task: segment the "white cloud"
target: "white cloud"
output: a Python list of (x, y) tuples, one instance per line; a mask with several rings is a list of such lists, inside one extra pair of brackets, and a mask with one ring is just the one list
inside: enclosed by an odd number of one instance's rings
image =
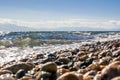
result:
[(12, 19), (6, 19), (0, 18), (0, 23), (3, 24), (14, 24), (20, 26), (32, 27), (37, 28), (53, 28), (53, 29), (57, 27), (84, 27), (89, 28), (87, 27), (94, 28), (99, 28), (97, 29), (101, 28), (107, 30), (118, 29), (120, 25), (120, 20), (97, 20), (83, 19), (70, 19), (56, 20), (47, 20), (33, 21), (24, 21)]

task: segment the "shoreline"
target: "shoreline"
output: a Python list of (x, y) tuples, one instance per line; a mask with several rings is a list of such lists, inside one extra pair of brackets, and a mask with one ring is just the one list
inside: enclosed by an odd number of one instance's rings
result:
[[(9, 47), (7, 48), (3, 47), (5, 46), (1, 47), (0, 52), (1, 55), (5, 53), (7, 53), (4, 55), (8, 58), (5, 59), (3, 55), (3, 57), (1, 56), (0, 55), (1, 59), (1, 63), (3, 61), (3, 63), (1, 64), (0, 62), (1, 65), (5, 64), (6, 64), (6, 62), (9, 63), (11, 61), (15, 61), (13, 60), (19, 61), (20, 59), (24, 59), (25, 58), (29, 55), (33, 56), (32, 55), (32, 54), (36, 55), (40, 53), (40, 54), (49, 53), (53, 53), (57, 51), (69, 49), (73, 49), (78, 48), (83, 45), (88, 44), (96, 44), (94, 43), (101, 41), (99, 42), (103, 42), (110, 41), (119, 40), (120, 38), (116, 38), (116, 37), (113, 39), (108, 38), (102, 39), (101, 38), (99, 39), (93, 40), (81, 41), (77, 43), (73, 42), (75, 43), (65, 44), (54, 44), (56, 45), (51, 44), (47, 45), (47, 44), (39, 46), (31, 47), (27, 46), (29, 47)], [(3, 60), (6, 60), (5, 63)], [(19, 57), (22, 56), (21, 58)], [(12, 55), (13, 53), (13, 57)], [(14, 59), (11, 59), (12, 58)]]
[[(67, 73), (74, 75), (79, 74), (80, 77), (82, 74), (82, 79), (79, 80), (87, 80), (84, 78), (92, 78), (90, 79), (96, 78), (97, 75), (99, 75), (98, 73), (100, 70), (101, 74), (101, 79), (103, 78), (104, 72), (102, 74), (102, 70), (110, 64), (120, 60), (119, 54), (120, 46), (120, 40), (119, 38), (109, 39), (108, 38), (104, 40), (98, 40), (84, 41), (80, 43), (67, 44), (63, 45), (47, 45), (40, 47), (41, 46), (31, 48), (29, 47), (25, 47), (19, 48), (21, 47), (16, 47), (1, 49), (0, 51), (1, 55), (2, 53), (6, 53), (6, 55), (3, 55), (3, 60), (7, 60), (6, 61), (2, 61), (1, 59), (1, 64), (2, 62), (5, 63), (0, 65), (2, 67), (1, 70), (7, 70), (11, 71), (12, 75), (14, 75), (15, 76), (11, 76), (8, 72), (4, 72), (10, 75), (8, 76), (14, 78), (11, 80), (14, 80), (15, 77), (19, 71), (19, 70), (23, 69), (25, 70), (25, 74), (30, 76), (32, 76), (28, 78), (35, 80), (39, 80), (38, 77), (41, 79), (43, 78), (39, 76), (43, 75), (42, 74), (48, 75), (49, 74), (54, 74), (48, 71), (51, 70), (55, 71), (54, 70), (54, 69), (48, 67), (51, 66), (56, 66), (56, 68), (54, 76), (57, 75), (53, 80), (58, 80), (63, 77), (66, 77)], [(91, 71), (95, 72), (94, 76), (89, 75), (87, 74)], [(27, 65), (27, 68), (32, 67), (30, 70), (25, 68)], [(33, 70), (35, 69), (39, 69), (37, 72)], [(0, 76), (1, 79), (1, 75), (7, 75), (2, 73)], [(44, 71), (43, 67), (46, 67)], [(21, 80), (23, 78), (25, 77), (21, 77)], [(93, 65), (96, 64), (97, 66)], [(17, 68), (15, 67), (16, 65), (17, 67)], [(84, 76), (88, 75), (87, 76), (87, 77)], [(116, 77), (116, 76), (117, 75), (113, 76)], [(107, 64), (106, 62), (107, 59)], [(66, 72), (66, 75), (63, 74), (65, 74)], [(101, 67), (102, 65), (102, 69)], [(107, 74), (109, 74), (108, 72)], [(110, 75), (109, 77), (111, 77)], [(96, 80), (98, 79), (94, 79)], [(1, 58), (2, 60), (2, 57)], [(7, 58), (4, 58), (5, 57)], [(28, 66), (29, 65), (31, 66)], [(25, 67), (22, 67), (23, 66)], [(34, 73), (31, 73), (32, 72)]]

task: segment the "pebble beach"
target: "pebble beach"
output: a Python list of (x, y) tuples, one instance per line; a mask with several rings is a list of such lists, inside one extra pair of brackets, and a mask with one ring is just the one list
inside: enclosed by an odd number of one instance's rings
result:
[(118, 36), (116, 36), (112, 38), (110, 37), (109, 39), (108, 37), (103, 39), (101, 38), (89, 41), (82, 41), (79, 43), (65, 44), (59, 45), (61, 44), (51, 45), (47, 45), (35, 47), (11, 47), (7, 48), (3, 47), (0, 48), (0, 62), (1, 60), (0, 67), (0, 80), (120, 80), (120, 37)]

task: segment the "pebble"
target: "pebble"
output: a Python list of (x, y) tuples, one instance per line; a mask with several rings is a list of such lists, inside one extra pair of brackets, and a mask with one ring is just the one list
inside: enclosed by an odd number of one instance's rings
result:
[(41, 68), (42, 71), (51, 72), (57, 72), (57, 64), (53, 62), (50, 62), (43, 64)]
[(102, 77), (102, 80), (108, 80), (112, 79), (112, 78), (120, 75), (120, 61), (115, 61), (117, 62), (114, 62), (110, 64), (103, 69), (101, 73)]
[(120, 80), (120, 76), (117, 76), (117, 77), (110, 79), (113, 80)]
[(73, 72), (68, 72), (60, 76), (57, 80), (80, 80), (79, 77), (78, 75), (77, 77), (77, 74)]
[(79, 48), (73, 49), (60, 50), (55, 52), (48, 52), (44, 54), (39, 53), (30, 57), (28, 57), (19, 61), (20, 62), (13, 61), (3, 65), (4, 66), (0, 66), (0, 80), (120, 80), (120, 40), (111, 40), (113, 41), (98, 42), (94, 42), (90, 44), (81, 45)]
[(19, 79), (23, 77), (24, 75), (25, 77), (25, 71), (23, 69), (19, 69), (21, 70), (17, 71), (16, 75), (16, 79)]
[(7, 74), (12, 74), (12, 72), (8, 70), (0, 70), (0, 75)]
[(15, 74), (18, 70), (22, 69), (26, 72), (34, 68), (34, 64), (30, 63), (20, 63), (12, 65), (11, 65), (5, 68), (2, 69), (5, 70), (9, 70), (13, 72)]

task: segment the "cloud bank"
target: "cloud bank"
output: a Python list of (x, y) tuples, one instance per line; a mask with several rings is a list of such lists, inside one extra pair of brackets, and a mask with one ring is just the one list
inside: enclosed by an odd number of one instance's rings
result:
[(46, 29), (44, 28), (48, 29), (52, 29), (56, 30), (54, 29), (67, 28), (77, 28), (75, 27), (79, 28), (83, 28), (83, 26), (85, 30), (86, 29), (91, 28), (97, 30), (95, 29), (100, 30), (98, 29), (103, 30), (120, 30), (120, 20), (95, 20), (91, 19), (93, 20), (87, 19), (71, 19), (55, 20), (48, 20), (32, 21), (24, 21), (12, 19), (6, 19), (0, 18), (0, 24), (11, 24), (15, 25), (19, 27), (19, 26), (23, 26), (31, 28), (42, 29), (42, 28)]

